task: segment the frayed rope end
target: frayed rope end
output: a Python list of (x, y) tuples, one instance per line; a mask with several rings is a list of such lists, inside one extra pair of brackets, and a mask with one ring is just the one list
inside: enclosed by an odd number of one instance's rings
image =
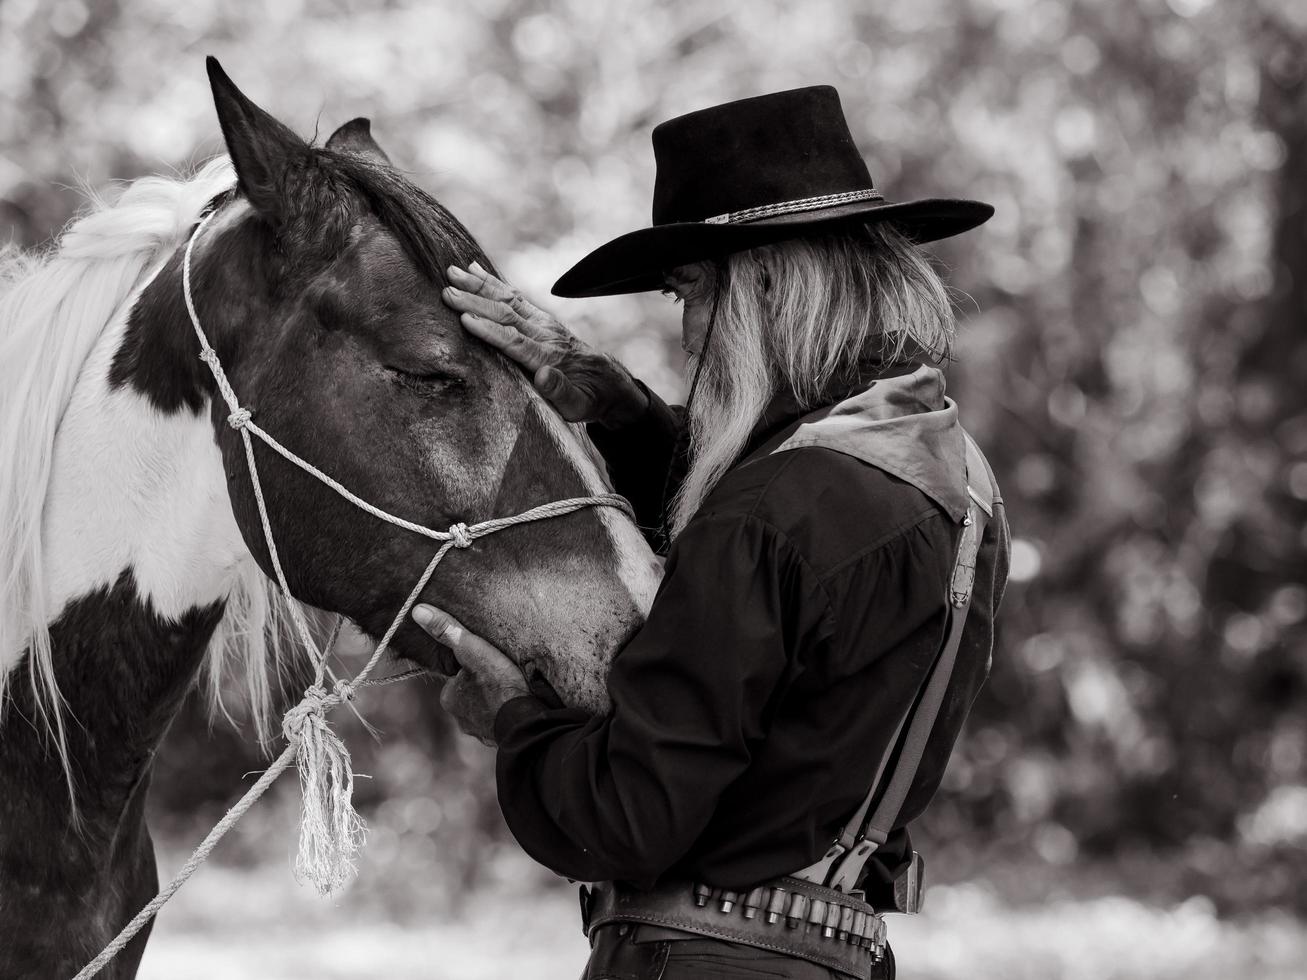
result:
[(334, 894), (350, 881), (356, 872), (355, 858), (363, 844), (366, 831), (364, 822), (352, 805), (353, 775), (349, 750), (330, 727), (325, 716), (326, 709), (347, 699), (353, 692), (340, 682), (330, 694), (317, 684), (306, 691), (304, 699), (287, 713), (283, 727), (287, 738), (296, 744), (296, 762), (302, 790), (301, 824), (295, 870), (296, 880), (308, 880), (323, 897)]

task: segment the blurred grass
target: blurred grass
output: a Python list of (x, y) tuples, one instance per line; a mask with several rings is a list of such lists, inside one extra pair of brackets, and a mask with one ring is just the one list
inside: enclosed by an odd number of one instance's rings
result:
[[(284, 865), (266, 864), (256, 868), (207, 867), (162, 914), (142, 965), (140, 980), (383, 978), (392, 980), (498, 980), (515, 976), (557, 980), (579, 976), (588, 951), (580, 932), (575, 889), (560, 882), (525, 891), (504, 882), (472, 891), (448, 908), (409, 907), (405, 915), (392, 919), (349, 892), (336, 901), (321, 900), (295, 884)], [(1211, 901), (1197, 897), (1168, 908), (1117, 895), (1014, 906), (984, 886), (954, 885), (933, 887), (923, 915), (891, 917), (890, 932), (903, 980), (941, 980), (964, 977), (980, 980), (1209, 980), (1254, 976), (1271, 980), (1302, 978), (1307, 960), (1307, 932), (1300, 921), (1276, 911), (1237, 921), (1220, 920)], [(1030, 874), (1066, 874), (1068, 869), (1030, 868)], [(169, 853), (164, 863), (173, 868), (181, 856)], [(523, 856), (521, 873), (534, 875)]]
[[(382, 813), (370, 822), (374, 843), (361, 853), (359, 879), (337, 898), (322, 899), (294, 881), (290, 867), (295, 828), (295, 795), (279, 795), (193, 878), (161, 913), (142, 964), (139, 980), (368, 980), (498, 980), (519, 977), (558, 980), (579, 976), (588, 951), (580, 930), (575, 888), (543, 871), (511, 843), (484, 846), (477, 855), (465, 843), (423, 848), (385, 844), (394, 829)], [(1206, 895), (1178, 898), (1166, 881), (1151, 889), (1144, 882), (1165, 877), (1167, 862), (1141, 852), (1126, 860), (1053, 864), (1025, 852), (1025, 857), (995, 855), (982, 880), (934, 884), (921, 916), (891, 916), (890, 935), (904, 980), (1212, 980), (1254, 976), (1268, 980), (1302, 979), (1307, 958), (1307, 929), (1301, 919), (1276, 909), (1226, 917)], [(183, 861), (191, 841), (172, 840), (160, 847), (160, 874), (169, 876)]]

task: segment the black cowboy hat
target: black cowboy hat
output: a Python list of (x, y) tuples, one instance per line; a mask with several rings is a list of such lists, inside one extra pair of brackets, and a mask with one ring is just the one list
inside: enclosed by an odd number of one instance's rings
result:
[(552, 288), (555, 295), (576, 298), (663, 289), (665, 271), (680, 266), (847, 224), (889, 221), (918, 244), (945, 238), (981, 225), (994, 213), (991, 205), (963, 199), (927, 199), (896, 203), (886, 200), (875, 186), (845, 122), (837, 90), (829, 86), (813, 86), (732, 102), (680, 116), (656, 126), (652, 135), (657, 169), (653, 205), (653, 226), (623, 235), (592, 251), (562, 276)]

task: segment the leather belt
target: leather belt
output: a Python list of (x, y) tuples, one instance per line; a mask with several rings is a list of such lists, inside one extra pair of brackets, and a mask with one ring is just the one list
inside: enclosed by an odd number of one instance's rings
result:
[(594, 931), (607, 924), (623, 922), (664, 927), (793, 956), (852, 976), (863, 976), (884, 956), (886, 933), (883, 917), (857, 895), (845, 893), (811, 882), (785, 876), (747, 892), (732, 892), (686, 882), (670, 882), (642, 892), (609, 882), (581, 888), (586, 935), (593, 941)]

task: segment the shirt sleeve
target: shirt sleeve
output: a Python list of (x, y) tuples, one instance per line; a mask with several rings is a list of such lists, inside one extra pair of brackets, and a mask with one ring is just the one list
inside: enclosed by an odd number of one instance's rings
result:
[(587, 426), (588, 435), (604, 459), (615, 490), (631, 502), (636, 514), (636, 520), (655, 550), (666, 551), (661, 533), (666, 505), (679, 487), (685, 472), (686, 439), (684, 409), (679, 406), (669, 406), (641, 382), (637, 382), (648, 397), (648, 407), (642, 416), (629, 424), (613, 430), (595, 422)]
[(592, 717), (574, 709), (551, 709), (535, 698), (522, 697), (505, 704), (496, 720), (498, 794), (507, 824), (530, 856), (558, 873), (578, 881), (620, 880), (649, 885), (689, 850), (707, 824), (724, 789), (749, 766), (752, 749), (765, 734), (765, 711), (795, 645), (803, 641), (792, 610), (826, 610), (825, 595), (801, 558), (780, 532), (756, 518), (722, 515), (693, 520), (678, 539), (646, 624), (614, 660), (608, 682), (613, 707), (606, 717)]

